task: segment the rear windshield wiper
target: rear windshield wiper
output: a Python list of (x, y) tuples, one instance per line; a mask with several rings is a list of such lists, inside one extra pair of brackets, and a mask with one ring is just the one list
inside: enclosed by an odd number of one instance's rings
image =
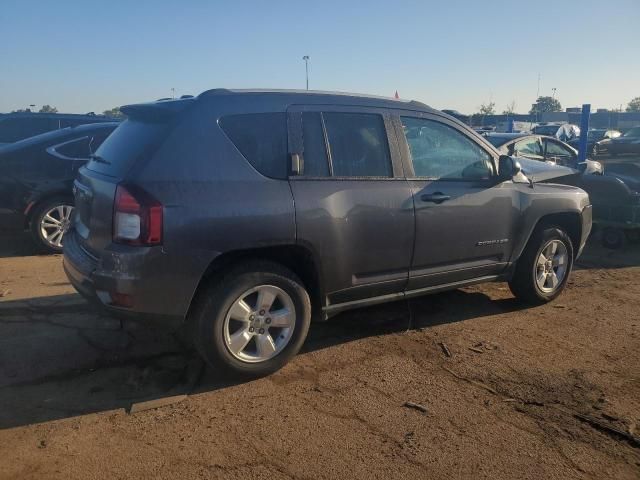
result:
[(109, 165), (112, 163), (102, 157), (95, 154), (90, 154), (89, 157), (92, 160), (99, 163), (103, 163)]

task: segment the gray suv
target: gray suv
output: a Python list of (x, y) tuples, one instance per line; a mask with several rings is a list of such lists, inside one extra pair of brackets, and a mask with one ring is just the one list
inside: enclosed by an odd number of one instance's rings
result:
[[(264, 375), (280, 368), (302, 347), (312, 319), (321, 321), (346, 310), (489, 281), (508, 281), (514, 295), (528, 302), (547, 302), (558, 296), (566, 285), (575, 258), (579, 255), (591, 230), (591, 210), (587, 194), (576, 187), (530, 182), (515, 159), (500, 155), (488, 142), (457, 120), (417, 102), (334, 93), (215, 90), (191, 98), (122, 107), (127, 117), (80, 171), (74, 185), (76, 210), (74, 223), (64, 240), (64, 268), (78, 292), (117, 314), (179, 321), (186, 325), (197, 348), (210, 364), (248, 375)], [(539, 181), (565, 174), (565, 169), (533, 161), (525, 168)]]

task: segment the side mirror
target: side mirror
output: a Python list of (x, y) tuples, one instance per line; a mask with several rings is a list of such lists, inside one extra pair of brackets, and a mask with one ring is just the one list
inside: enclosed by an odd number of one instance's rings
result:
[(498, 169), (499, 167), (498, 175), (501, 180), (509, 180), (520, 173), (523, 170), (519, 162), (510, 156), (506, 155), (501, 155), (499, 158), (499, 162)]

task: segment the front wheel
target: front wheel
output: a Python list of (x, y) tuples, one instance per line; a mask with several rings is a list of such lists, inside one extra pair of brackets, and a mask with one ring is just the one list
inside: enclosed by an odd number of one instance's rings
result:
[(532, 236), (516, 266), (515, 274), (509, 284), (510, 289), (516, 297), (529, 303), (539, 304), (551, 301), (561, 294), (567, 283), (573, 264), (573, 245), (568, 235), (559, 227), (538, 228)]
[(214, 369), (222, 368), (228, 372), (245, 376), (260, 376), (272, 373), (284, 366), (300, 349), (306, 337), (310, 325), (311, 313), (310, 299), (300, 280), (292, 272), (278, 264), (270, 262), (250, 262), (232, 269), (223, 276), (213, 280), (200, 293), (190, 319), (192, 339), (199, 352)]

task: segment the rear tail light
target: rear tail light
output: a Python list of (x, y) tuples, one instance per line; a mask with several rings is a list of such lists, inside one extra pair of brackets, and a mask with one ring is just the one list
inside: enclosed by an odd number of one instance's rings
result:
[(162, 205), (150, 195), (142, 190), (133, 186), (118, 185), (115, 197), (113, 223), (113, 242), (134, 245), (140, 245), (145, 246), (158, 245), (162, 243), (163, 211)]

